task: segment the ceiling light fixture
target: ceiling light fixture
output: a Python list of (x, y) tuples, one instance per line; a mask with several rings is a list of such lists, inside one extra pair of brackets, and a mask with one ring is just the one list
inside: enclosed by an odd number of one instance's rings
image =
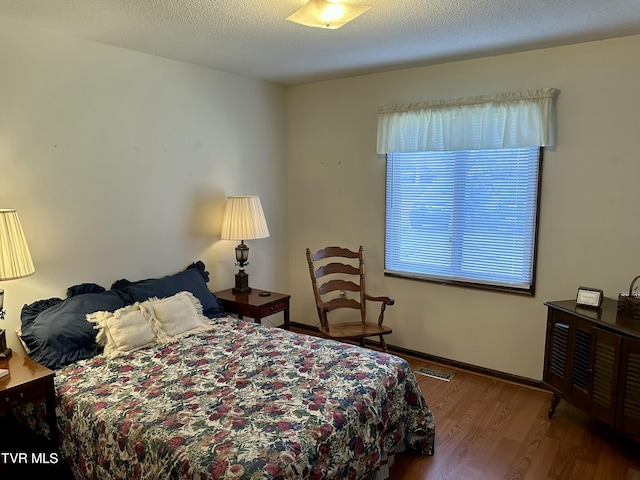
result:
[(307, 26), (329, 29), (336, 29), (351, 21), (369, 9), (371, 6), (359, 6), (340, 3), (336, 1), (322, 0), (311, 0), (302, 7), (287, 18), (287, 20)]

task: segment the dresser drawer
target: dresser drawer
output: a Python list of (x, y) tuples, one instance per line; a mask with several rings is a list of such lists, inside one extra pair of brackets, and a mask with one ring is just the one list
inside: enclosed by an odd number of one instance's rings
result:
[(47, 386), (45, 382), (40, 382), (34, 383), (22, 388), (0, 393), (0, 409), (4, 410), (28, 403), (32, 401), (42, 399), (46, 396), (47, 390)]

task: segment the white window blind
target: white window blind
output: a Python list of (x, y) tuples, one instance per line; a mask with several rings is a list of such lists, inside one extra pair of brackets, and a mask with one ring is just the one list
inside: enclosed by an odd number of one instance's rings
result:
[(385, 273), (442, 281), (465, 282), (532, 291), (533, 287), (537, 214), (537, 198), (541, 149), (537, 147), (435, 152), (391, 153), (387, 155), (386, 195)]

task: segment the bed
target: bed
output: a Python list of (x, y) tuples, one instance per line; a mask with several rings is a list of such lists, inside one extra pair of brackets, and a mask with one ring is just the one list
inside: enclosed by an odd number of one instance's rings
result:
[[(149, 296), (146, 290), (136, 298), (141, 282), (115, 283), (111, 290), (88, 293), (86, 287), (71, 289), (69, 299), (88, 294), (107, 296), (115, 292), (124, 305), (115, 309), (86, 312), (86, 305), (78, 313), (91, 328), (99, 351), (80, 355), (57, 352), (53, 357), (74, 358), (56, 366), (57, 416), (60, 452), (78, 479), (136, 478), (217, 479), (386, 479), (394, 454), (407, 448), (419, 454), (434, 454), (434, 418), (406, 361), (396, 356), (329, 340), (247, 322), (225, 315), (210, 294), (180, 282), (170, 287), (170, 294)], [(40, 312), (37, 303), (25, 307), (21, 336), (33, 359), (41, 359), (46, 347), (34, 344), (33, 325), (49, 307)], [(32, 405), (15, 413), (17, 417), (41, 434), (49, 435), (42, 405)], [(142, 334), (130, 325), (146, 320), (152, 331)], [(207, 279), (203, 266), (193, 269)], [(114, 338), (128, 344), (125, 349)]]

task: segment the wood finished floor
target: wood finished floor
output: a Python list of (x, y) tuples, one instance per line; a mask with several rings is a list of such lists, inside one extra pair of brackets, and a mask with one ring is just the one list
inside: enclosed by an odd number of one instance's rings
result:
[(412, 368), (427, 367), (454, 374), (455, 378), (449, 382), (420, 375), (416, 375), (424, 396), (434, 413), (436, 424), (435, 454), (431, 457), (407, 453), (398, 454), (390, 473), (390, 480), (632, 480), (640, 480), (640, 444), (623, 438), (561, 400), (552, 420), (546, 418), (551, 396), (549, 392), (430, 362), (407, 358)]

